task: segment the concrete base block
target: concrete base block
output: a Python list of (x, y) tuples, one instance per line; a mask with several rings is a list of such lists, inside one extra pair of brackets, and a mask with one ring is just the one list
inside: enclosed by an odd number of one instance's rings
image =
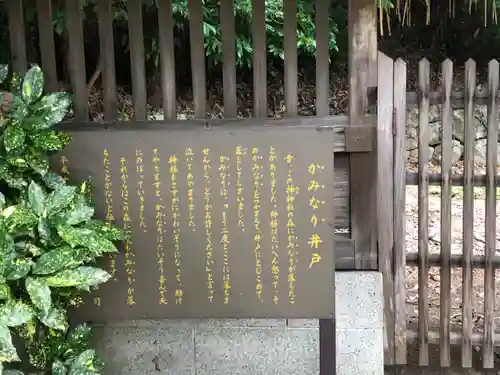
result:
[[(97, 328), (98, 349), (107, 365), (105, 374), (114, 375), (144, 374), (195, 375), (319, 375), (319, 337), (318, 320), (304, 319), (281, 320), (277, 319), (237, 319), (231, 320), (173, 320), (151, 321), (120, 321)], [(374, 272), (337, 272), (336, 277), (336, 339), (337, 375), (380, 375), (384, 374), (383, 361), (383, 299), (381, 274)]]

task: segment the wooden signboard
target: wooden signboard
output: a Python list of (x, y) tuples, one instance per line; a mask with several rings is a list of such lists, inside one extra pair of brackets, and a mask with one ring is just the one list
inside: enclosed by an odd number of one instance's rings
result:
[(113, 278), (94, 292), (74, 314), (86, 320), (105, 322), (114, 319), (170, 318), (334, 318), (334, 211), (333, 196), (334, 168), (333, 130), (318, 130), (313, 126), (227, 126), (208, 129), (195, 125), (171, 126), (151, 124), (145, 127), (118, 127), (106, 129), (98, 126), (72, 128), (73, 143), (56, 159), (63, 173), (75, 180), (91, 178), (99, 217), (132, 231), (131, 241), (123, 245), (119, 253), (106, 259), (103, 265)]

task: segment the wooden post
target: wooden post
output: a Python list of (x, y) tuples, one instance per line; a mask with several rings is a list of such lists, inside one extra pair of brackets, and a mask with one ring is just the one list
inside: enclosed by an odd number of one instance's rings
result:
[[(376, 1), (370, 0), (349, 0), (348, 17), (349, 45), (349, 117), (351, 126), (360, 123), (359, 119), (366, 114), (368, 109), (368, 90), (377, 87), (378, 83), (377, 48), (377, 14)], [(377, 231), (377, 177), (378, 161), (377, 152), (369, 153), (355, 153), (350, 155), (350, 199), (351, 233), (354, 245), (355, 268), (361, 270), (378, 270)], [(394, 338), (386, 337), (385, 345)], [(374, 149), (376, 152), (376, 137), (374, 137)]]
[[(369, 88), (377, 87), (377, 23), (376, 2), (372, 0), (349, 0), (349, 109), (350, 125), (360, 123), (359, 118), (365, 115), (368, 107), (367, 93)], [(351, 231), (355, 249), (355, 268), (377, 270), (378, 262), (376, 238), (376, 194), (375, 187), (377, 164), (377, 160), (374, 153), (357, 153), (351, 155), (350, 171), (351, 201)]]
[(385, 364), (394, 364), (394, 331), (395, 327), (394, 314), (394, 271), (393, 267), (394, 251), (394, 183), (393, 179), (394, 161), (394, 132), (397, 128), (393, 127), (394, 103), (394, 61), (380, 51), (378, 59), (378, 76), (382, 82), (377, 91), (377, 130), (376, 135), (377, 147), (376, 151), (377, 167), (377, 179), (374, 183), (376, 187), (376, 212), (377, 222), (379, 226), (377, 231), (378, 267), (383, 276), (384, 320)]

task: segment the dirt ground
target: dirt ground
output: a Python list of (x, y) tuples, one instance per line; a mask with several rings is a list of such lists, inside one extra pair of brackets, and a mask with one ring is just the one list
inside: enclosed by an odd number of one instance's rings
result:
[[(418, 252), (418, 187), (409, 185), (406, 190), (406, 246), (409, 252)], [(474, 255), (485, 255), (485, 211), (484, 188), (475, 188), (474, 213)], [(431, 187), (429, 199), (429, 251), (436, 254), (440, 253), (440, 187)], [(453, 188), (452, 203), (452, 254), (462, 254), (463, 234), (462, 230), (463, 220), (463, 188)], [(481, 332), (484, 328), (484, 270), (474, 270), (473, 289), (473, 313), (474, 331)], [(432, 330), (439, 330), (440, 269), (432, 267), (428, 275), (429, 289), (429, 325)], [(406, 302), (409, 326), (416, 327), (418, 320), (418, 268), (407, 266), (407, 291)], [(451, 323), (452, 330), (460, 330), (462, 321), (462, 269), (452, 269), (452, 284), (451, 288), (452, 306), (452, 314)], [(500, 329), (500, 270), (496, 270), (496, 295), (495, 311), (497, 331)], [(500, 255), (500, 200), (497, 195), (497, 248), (497, 255)], [(460, 352), (458, 352), (457, 361), (460, 361)]]

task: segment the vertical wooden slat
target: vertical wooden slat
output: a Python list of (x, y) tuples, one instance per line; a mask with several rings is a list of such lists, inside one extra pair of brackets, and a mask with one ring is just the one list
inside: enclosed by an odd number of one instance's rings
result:
[[(316, 47), (316, 115), (322, 117), (329, 115), (329, 33), (329, 14), (330, 0), (315, 0)], [(293, 28), (291, 27), (285, 31), (285, 38), (287, 38), (286, 32), (294, 34), (288, 36), (288, 43), (293, 44), (289, 46), (290, 52), (290, 56), (293, 62), (288, 68), (288, 76), (287, 73), (287, 65), (285, 65), (285, 72), (287, 83), (290, 88), (286, 103), (287, 111), (291, 114), (297, 114), (297, 58), (296, 35), (296, 1), (288, 0), (289, 4), (293, 2)], [(335, 360), (336, 358), (335, 340), (336, 336), (335, 331), (335, 320), (320, 320), (320, 337), (325, 338), (322, 342), (320, 339), (320, 375), (327, 375), (334, 374), (336, 370)], [(285, 51), (285, 64), (287, 59)]]
[(164, 119), (172, 120), (176, 118), (176, 82), (175, 65), (174, 42), (173, 32), (174, 26), (172, 15), (172, 0), (157, 0), (158, 8), (159, 39), (160, 47), (161, 75), (162, 101), (162, 105), (164, 113)]
[(419, 102), (419, 118), (418, 167), (419, 178), (418, 183), (418, 251), (419, 255), (418, 274), (419, 291), (418, 300), (418, 348), (419, 357), (418, 362), (419, 366), (428, 366), (429, 362), (428, 331), (429, 327), (428, 320), (428, 277), (429, 267), (428, 263), (429, 249), (429, 202), (428, 198), (429, 190), (429, 148), (428, 148), (430, 136), (429, 123), (429, 100), (430, 78), (430, 65), (428, 60), (424, 59), (419, 62), (418, 82)]
[(395, 276), (394, 283), (395, 305), (395, 364), (406, 364), (407, 360), (406, 323), (406, 257), (405, 234), (405, 191), (406, 161), (405, 137), (406, 131), (406, 94), (407, 72), (406, 64), (400, 57), (394, 64), (394, 103), (395, 119), (394, 156), (394, 196), (393, 200), (394, 204), (394, 258)]
[(77, 121), (86, 121), (88, 118), (88, 97), (86, 79), (86, 74), (85, 59), (81, 12), (79, 0), (65, 0), (66, 12), (66, 25), (68, 37), (69, 51), (69, 68), (74, 98), (74, 107), (75, 117)]
[(483, 368), (494, 368), (494, 350), (495, 316), (494, 312), (495, 304), (495, 269), (493, 263), (493, 259), (496, 253), (496, 191), (495, 180), (497, 172), (497, 160), (498, 148), (497, 144), (498, 134), (498, 104), (496, 98), (499, 88), (499, 64), (497, 60), (491, 60), (488, 66), (488, 88), (489, 94), (487, 132), (487, 158), (486, 173), (487, 177), (486, 192), (486, 239), (485, 254), (486, 258), (484, 282), (484, 291), (485, 295), (484, 310), (485, 323), (484, 327), (483, 358)]
[[(224, 117), (229, 118), (233, 118), (237, 117), (237, 95), (236, 72), (236, 53), (235, 46), (236, 40), (234, 14), (234, 5), (233, 0), (221, 0), (220, 12), (221, 28), (222, 49), (223, 55), (223, 82), (224, 104)], [(286, 54), (286, 46), (285, 48), (285, 56)]]
[(463, 300), (462, 307), (462, 367), (467, 368), (472, 367), (472, 330), (473, 326), (472, 317), (472, 263), (473, 247), (474, 235), (473, 231), (474, 207), (474, 187), (473, 183), (474, 169), (474, 149), (476, 132), (475, 129), (474, 106), (474, 92), (476, 85), (476, 66), (474, 60), (467, 60), (465, 68), (465, 114), (464, 155), (464, 184), (463, 207), (463, 247), (464, 265), (462, 271), (462, 296)]
[(254, 100), (253, 107), (254, 117), (267, 117), (267, 52), (265, 14), (265, 0), (252, 0), (252, 45), (253, 53), (252, 57), (253, 79), (253, 84)]
[(10, 45), (13, 69), (16, 73), (22, 74), (26, 72), (27, 67), (26, 46), (26, 42), (24, 22), (23, 4), (22, 0), (7, 0), (6, 2), (9, 24)]
[(349, 61), (349, 115), (358, 114), (364, 115), (368, 107), (368, 102), (367, 89), (377, 86), (377, 76), (378, 72), (377, 63), (378, 54), (377, 41), (377, 2), (370, 0), (349, 0), (348, 5), (348, 29), (349, 51), (348, 55)]
[(134, 119), (138, 121), (143, 121), (147, 120), (147, 99), (146, 82), (145, 59), (143, 27), (142, 4), (142, 0), (128, 0), (127, 4), (128, 20), (129, 42), (131, 64), (132, 84), (133, 101), (134, 111)]
[(329, 115), (329, 42), (329, 14), (330, 0), (316, 0), (315, 4), (316, 6), (315, 16), (316, 26), (316, 115), (319, 116), (324, 117)]
[(450, 261), (451, 251), (451, 192), (452, 152), (452, 133), (453, 131), (451, 101), (451, 92), (453, 76), (453, 66), (451, 60), (447, 59), (442, 64), (443, 88), (444, 98), (442, 112), (442, 160), (441, 207), (441, 263), (440, 294), (440, 361), (441, 367), (450, 367), (450, 344), (451, 292), (451, 265)]
[(203, 23), (203, 19), (202, 0), (188, 0), (189, 13), (190, 41), (191, 61), (193, 88), (193, 93), (196, 118), (204, 118), (206, 115), (206, 79), (205, 56), (204, 44)]
[[(349, 121), (351, 125), (359, 123), (360, 117), (364, 116), (368, 107), (367, 92), (369, 87), (375, 87), (377, 83), (377, 30), (376, 26), (377, 14), (376, 2), (372, 0), (349, 0)], [(354, 241), (355, 251), (355, 269), (378, 270), (376, 235), (377, 228), (376, 217), (376, 194), (374, 182), (376, 178), (376, 157), (371, 153), (355, 153), (350, 155), (350, 195), (351, 235)]]
[[(298, 73), (297, 52), (297, 11), (296, 0), (284, 0), (284, 62), (285, 96), (286, 115), (291, 116), (296, 116), (298, 112), (297, 73)], [(316, 22), (316, 31), (318, 26)]]
[(379, 51), (378, 66), (378, 76), (383, 84), (378, 87), (377, 102), (377, 171), (376, 187), (377, 213), (376, 219), (378, 223), (384, 223), (378, 229), (379, 268), (384, 280), (385, 320), (386, 350), (385, 356), (387, 364), (394, 364), (394, 344), (395, 334), (394, 305), (393, 252), (394, 244), (393, 222), (394, 216), (393, 206), (394, 198), (393, 192), (394, 184), (393, 180), (394, 160), (393, 149), (394, 145), (393, 136), (393, 111), (394, 65), (393, 60)]
[(55, 92), (59, 89), (58, 84), (54, 38), (52, 19), (52, 13), (51, 0), (36, 0), (36, 6), (38, 29), (41, 57), (42, 69), (44, 73), (45, 89), (49, 92)]
[(103, 101), (104, 103), (104, 119), (107, 121), (117, 121), (117, 107), (116, 84), (115, 68), (114, 45), (112, 7), (112, 0), (100, 0), (98, 3), (98, 20), (100, 52), (100, 57), (102, 64)]
[[(319, 338), (320, 360), (320, 368), (319, 375), (329, 375), (336, 374), (336, 319), (319, 319)], [(335, 261), (335, 255), (333, 258), (332, 269), (336, 270)], [(333, 211), (333, 222), (335, 222), (336, 213), (334, 208)], [(336, 297), (334, 300), (334, 313), (336, 310)], [(335, 253), (335, 248), (331, 250)], [(333, 152), (331, 157), (334, 157)], [(334, 281), (335, 279), (335, 273), (334, 275)], [(333, 287), (335, 288), (335, 282)], [(334, 296), (335, 294), (335, 289), (334, 290)]]

